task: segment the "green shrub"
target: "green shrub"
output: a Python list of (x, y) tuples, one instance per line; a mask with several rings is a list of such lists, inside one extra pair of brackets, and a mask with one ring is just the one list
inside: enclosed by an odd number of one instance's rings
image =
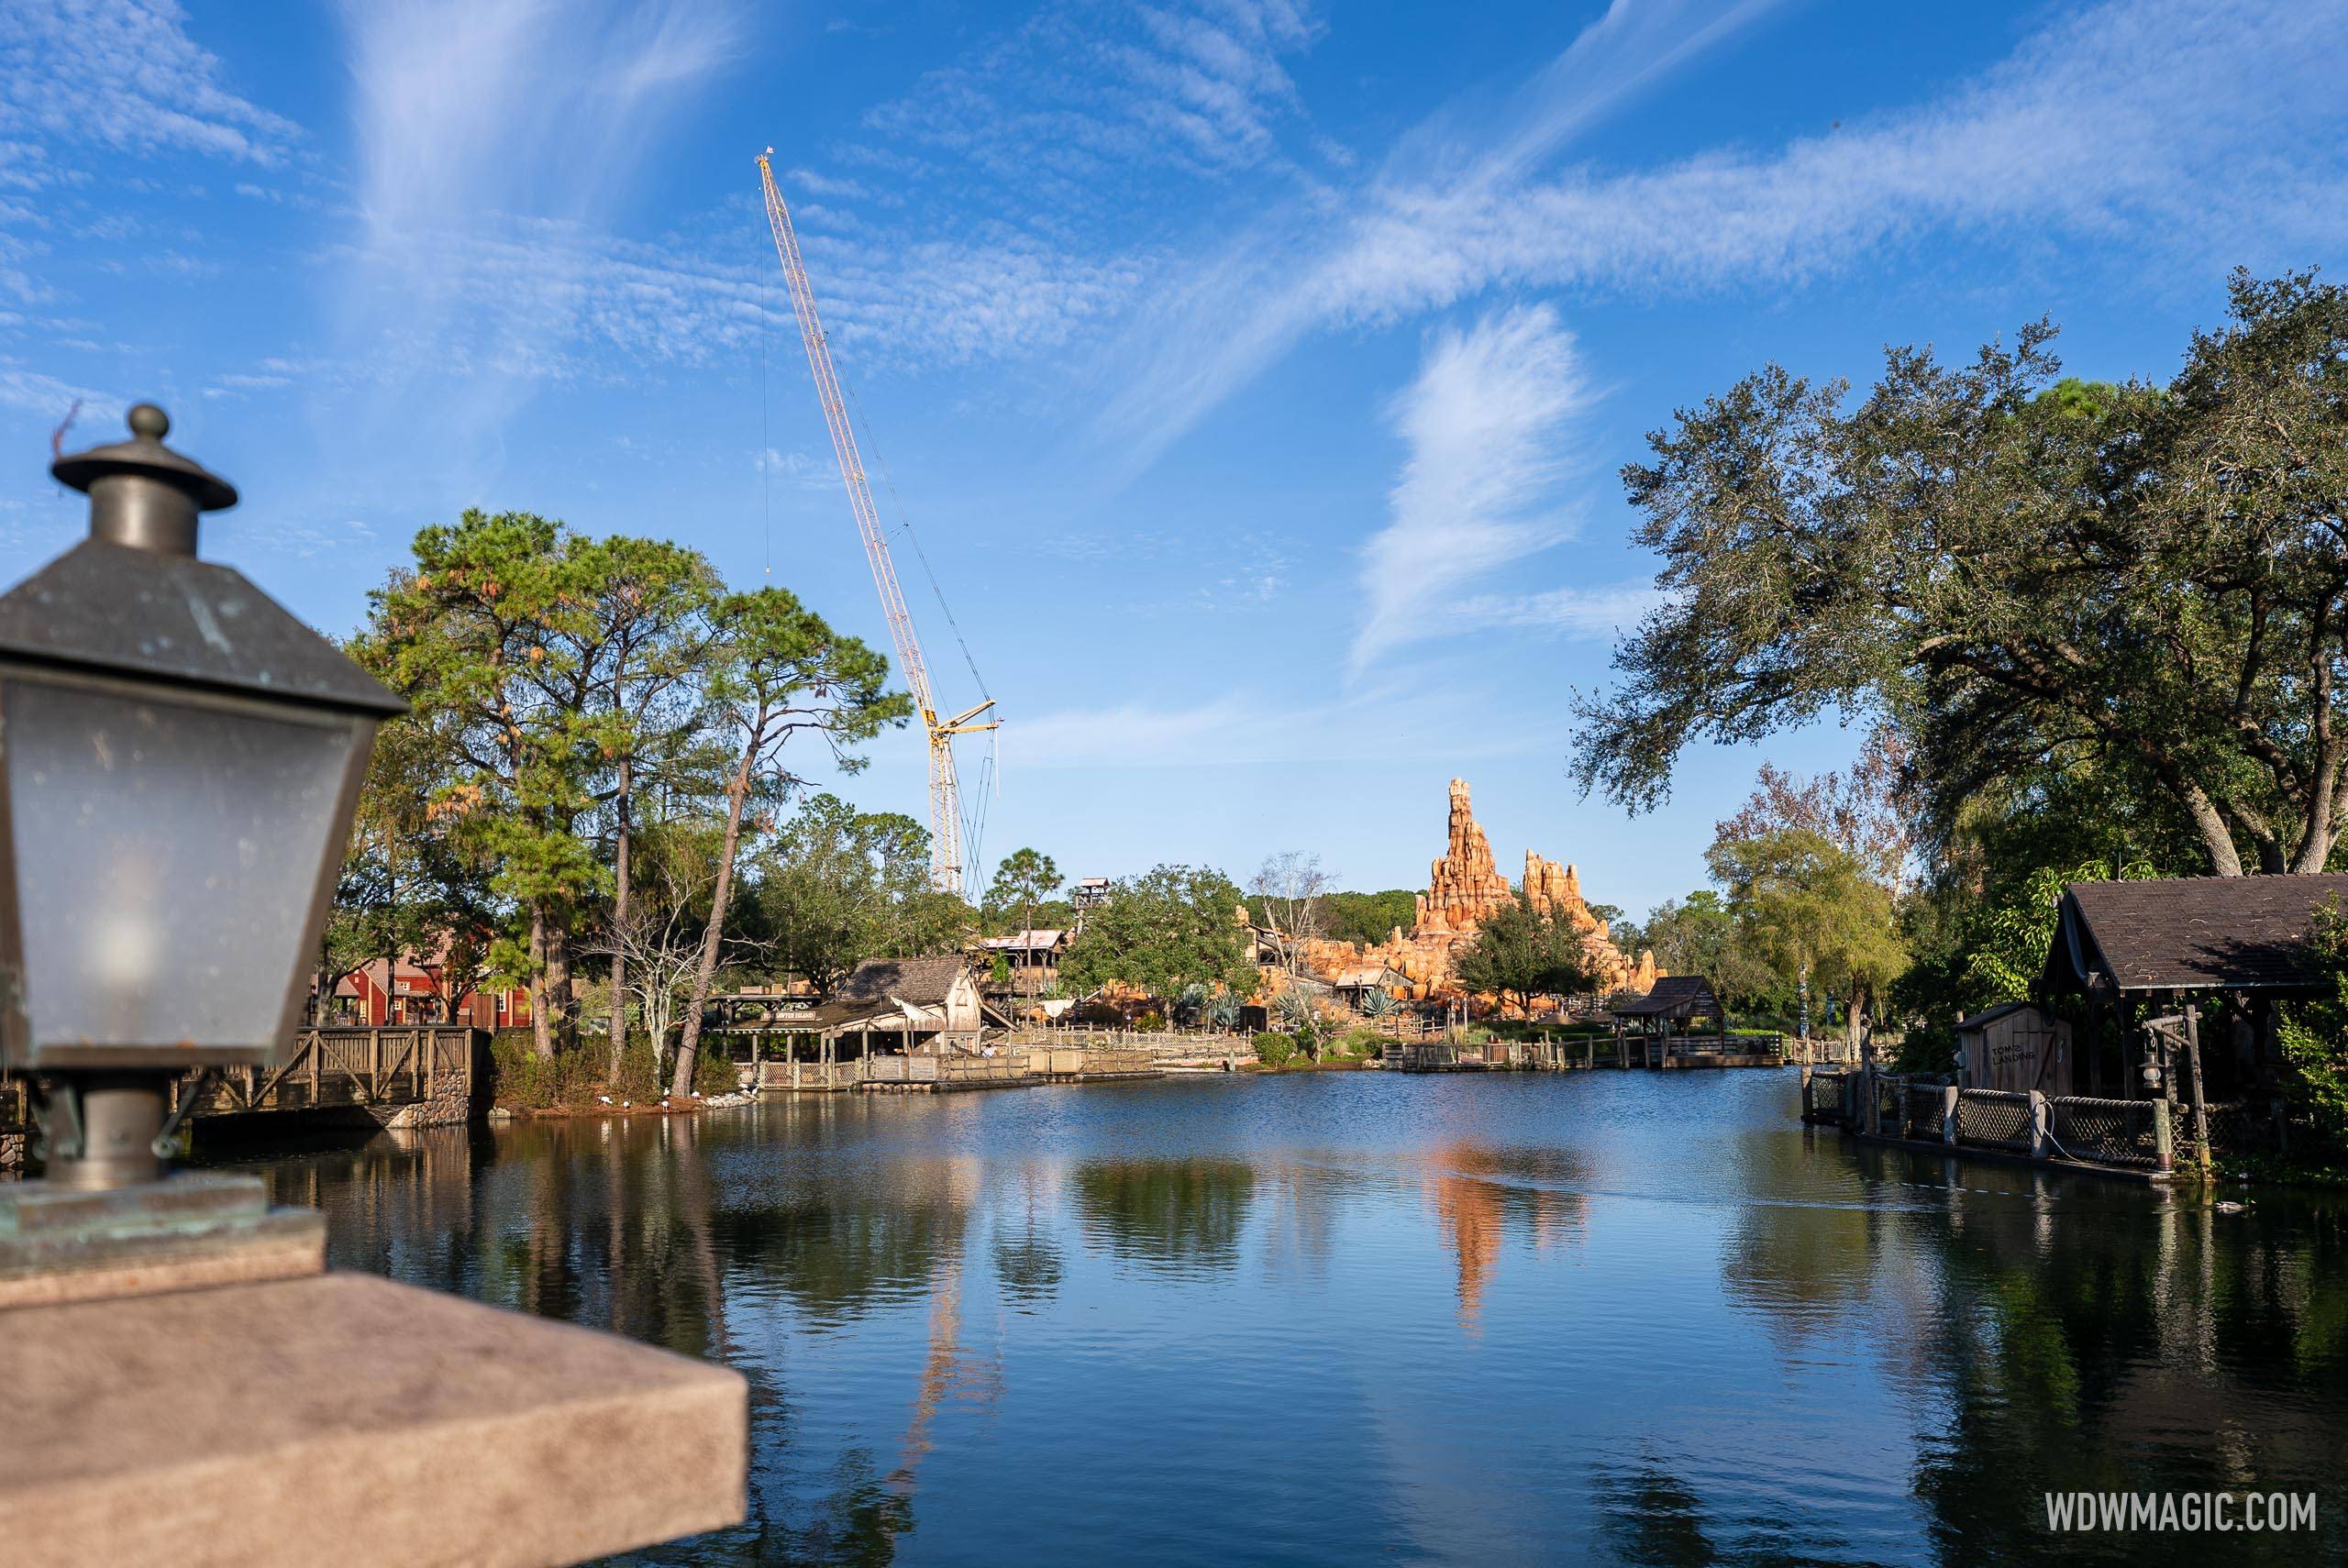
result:
[(704, 1048), (696, 1061), (693, 1086), (694, 1090), (705, 1098), (736, 1093), (741, 1088), (737, 1066), (721, 1051), (714, 1053)]
[(1137, 1032), (1163, 1032), (1168, 1027), (1166, 1018), (1156, 1010), (1145, 1011), (1135, 1022), (1134, 1027)]
[[(633, 1036), (624, 1050), (617, 1076), (605, 1082), (608, 1061), (605, 1042), (588, 1039), (549, 1059), (537, 1057), (530, 1030), (506, 1031), (492, 1036), (492, 1102), (510, 1110), (588, 1109), (599, 1105), (606, 1094), (614, 1103), (656, 1103), (667, 1094), (667, 1076), (657, 1071), (649, 1042)], [(738, 1086), (737, 1068), (722, 1051), (703, 1049), (697, 1059), (693, 1088), (704, 1097), (734, 1093)]]
[(509, 1109), (548, 1110), (561, 1102), (578, 1055), (574, 1052), (547, 1059), (537, 1056), (530, 1030), (507, 1030), (495, 1032), (491, 1043), (491, 1094), (493, 1103)]
[(1279, 1067), (1286, 1066), (1296, 1055), (1296, 1042), (1289, 1034), (1274, 1032), (1264, 1032), (1255, 1035), (1253, 1044), (1258, 1062), (1267, 1066)]

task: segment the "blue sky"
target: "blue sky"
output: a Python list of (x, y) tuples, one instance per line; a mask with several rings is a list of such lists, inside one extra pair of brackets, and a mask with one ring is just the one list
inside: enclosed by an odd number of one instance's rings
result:
[[(1445, 779), (1465, 775), (1505, 867), (1530, 847), (1580, 864), (1589, 895), (1638, 910), (1701, 883), (1701, 852), (1766, 755), (1803, 771), (1840, 763), (1853, 740), (1831, 726), (1756, 749), (1690, 753), (1667, 809), (1635, 820), (1570, 790), (1567, 693), (1604, 681), (1611, 635), (1647, 602), (1616, 472), (1667, 415), (1774, 358), (1806, 374), (1868, 378), (1886, 342), (1933, 341), (1955, 353), (2048, 313), (2077, 373), (2167, 375), (2191, 327), (2217, 319), (2227, 269), (2336, 266), (2348, 228), (2348, 9), (2326, 1), (1926, 6), (1807, 3), (1339, 7), (1289, 0), (1164, 0), (1151, 6), (354, 0), (346, 3), (15, 0), (0, 11), (0, 571), (12, 580), (72, 542), (82, 513), (44, 474), (50, 432), (81, 397), (71, 445), (113, 437), (127, 400), (163, 401), (182, 445), (244, 488), (205, 544), (327, 631), (348, 631), (416, 527), (477, 503), (690, 541), (743, 583), (770, 571), (845, 627), (886, 643), (758, 204), (753, 155), (771, 144), (837, 353), (886, 471), (883, 518), (910, 517), (1005, 721), (986, 850), (1036, 844), (1073, 876), (1201, 860), (1244, 877), (1270, 851), (1312, 850), (1349, 887), (1417, 886), (1441, 844)], [(908, 733), (879, 745), (857, 799), (922, 814), (923, 748)], [(900, 562), (947, 705), (977, 698), (917, 560)]]

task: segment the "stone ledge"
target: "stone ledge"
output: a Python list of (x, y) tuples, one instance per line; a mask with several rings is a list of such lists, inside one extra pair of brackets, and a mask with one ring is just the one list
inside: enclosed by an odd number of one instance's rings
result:
[(0, 1386), (11, 1390), (10, 1419), (0, 1430), (0, 1534), (13, 1561), (270, 1565), (469, 1563), (516, 1567), (570, 1562), (735, 1524), (745, 1515), (747, 1385), (737, 1374), (606, 1335), (359, 1275), (328, 1275), (11, 1311), (0, 1322)]
[(77, 1190), (34, 1180), (0, 1187), (0, 1309), (54, 1305), (320, 1274), (324, 1271), (325, 1227), (322, 1216), (311, 1209), (271, 1207), (262, 1183), (254, 1176), (178, 1171), (157, 1182), (114, 1189)]

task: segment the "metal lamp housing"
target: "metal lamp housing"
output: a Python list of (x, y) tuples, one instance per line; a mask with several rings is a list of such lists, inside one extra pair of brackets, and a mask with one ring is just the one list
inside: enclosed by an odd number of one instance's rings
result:
[(0, 1066), (24, 1072), (270, 1064), (290, 1043), (334, 890), (378, 723), (405, 704), (235, 570), (194, 558), (197, 513), (235, 504), (235, 490), (161, 443), (169, 426), (161, 410), (143, 404), (131, 411), (132, 440), (58, 459), (55, 477), (91, 496), (91, 536), (0, 598)]

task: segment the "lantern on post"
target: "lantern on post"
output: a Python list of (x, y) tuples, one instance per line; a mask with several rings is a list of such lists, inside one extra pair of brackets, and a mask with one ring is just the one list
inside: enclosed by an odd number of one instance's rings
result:
[(338, 872), (377, 724), (406, 705), (236, 570), (196, 558), (198, 515), (237, 503), (231, 485), (161, 443), (170, 423), (161, 408), (142, 403), (128, 411), (132, 439), (58, 458), (51, 474), (90, 498), (90, 536), (0, 598), (0, 1066), (32, 1077), (42, 1091), (48, 1179), (72, 1187), (120, 1187), (159, 1176), (174, 1079), (190, 1067), (269, 1064), (288, 1047)]

